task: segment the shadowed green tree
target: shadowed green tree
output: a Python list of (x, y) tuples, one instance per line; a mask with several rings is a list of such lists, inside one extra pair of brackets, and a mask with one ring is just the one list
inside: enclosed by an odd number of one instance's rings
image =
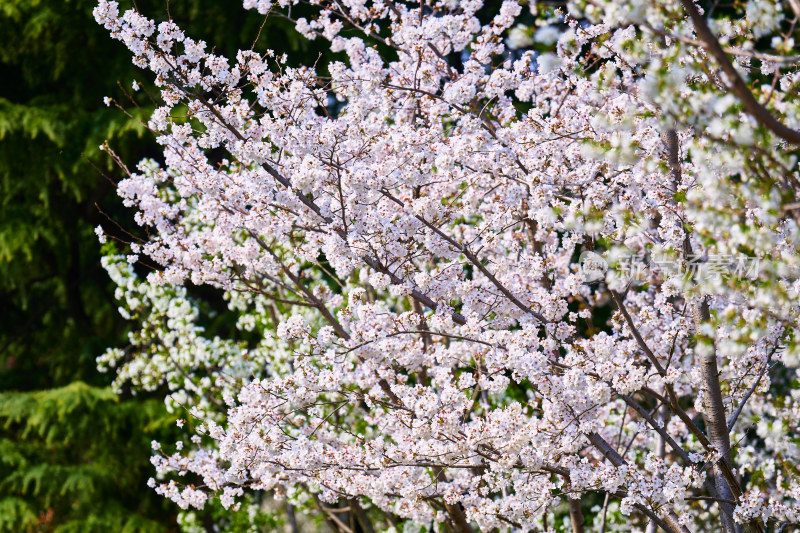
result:
[[(100, 224), (114, 237), (130, 240), (124, 228), (136, 228), (116, 198), (113, 186), (121, 174), (98, 148), (106, 140), (129, 162), (155, 154), (154, 140), (139, 121), (153, 105), (144, 90), (134, 94), (130, 87), (139, 74), (123, 45), (112, 43), (90, 15), (95, 2), (78, 0), (8, 0), (0, 3), (0, 160), (0, 430), (0, 531), (174, 531), (178, 509), (164, 501), (144, 484), (154, 471), (149, 462), (151, 439), (168, 440), (175, 416), (168, 414), (160, 400), (113, 394), (108, 387), (110, 377), (97, 372), (95, 358), (107, 347), (125, 342), (126, 326), (116, 310), (109, 278), (100, 266), (100, 248), (92, 229)], [(138, 1), (138, 7), (161, 21), (171, 17), (197, 35), (232, 51), (253, 44), (242, 40), (258, 34), (264, 18), (244, 12), (237, 3), (190, 0), (169, 4), (160, 0)], [(256, 46), (275, 41), (292, 54), (318, 55), (307, 43), (289, 34), (283, 21), (270, 19)], [(128, 108), (126, 113), (102, 103), (107, 94)]]

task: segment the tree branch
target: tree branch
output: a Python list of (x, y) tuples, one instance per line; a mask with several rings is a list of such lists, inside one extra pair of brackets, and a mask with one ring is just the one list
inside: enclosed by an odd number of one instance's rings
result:
[(740, 402), (736, 410), (730, 419), (727, 426), (728, 432), (730, 432), (733, 428), (746, 403), (757, 388), (763, 377), (770, 367), (770, 362), (775, 350), (775, 348), (767, 359), (764, 367), (755, 381)]
[[(614, 466), (618, 467), (627, 464), (624, 458), (606, 441), (599, 434), (592, 432), (587, 435), (589, 440)], [(678, 521), (677, 515), (673, 511), (669, 511), (661, 524), (666, 524), (670, 530), (682, 533), (691, 533), (688, 529)], [(648, 515), (651, 519), (658, 518), (651, 510), (647, 510), (651, 512)], [(658, 521), (661, 522), (660, 518)]]
[(786, 126), (776, 119), (768, 110), (755, 99), (747, 85), (736, 70), (726, 53), (702, 16), (692, 0), (681, 0), (681, 3), (691, 19), (697, 35), (707, 51), (716, 59), (729, 81), (733, 92), (743, 104), (747, 113), (782, 139), (796, 145), (800, 145), (800, 131), (794, 130)]
[[(716, 351), (712, 344), (700, 357), (701, 374), (705, 391), (705, 398), (704, 415), (709, 434), (709, 439), (713, 447), (721, 456), (719, 463), (723, 463), (728, 469), (732, 469), (730, 450), (730, 442), (718, 371)], [(714, 464), (714, 475), (718, 497), (722, 499), (735, 500), (732, 487), (720, 469), (722, 465)], [(701, 325), (709, 321), (710, 317), (707, 299), (703, 297), (696, 307), (695, 311), (696, 331), (700, 331)], [(736, 533), (736, 527), (730, 516), (733, 512), (733, 506), (728, 504), (720, 503), (720, 507), (725, 507), (727, 512), (722, 515), (724, 532), (729, 533)]]

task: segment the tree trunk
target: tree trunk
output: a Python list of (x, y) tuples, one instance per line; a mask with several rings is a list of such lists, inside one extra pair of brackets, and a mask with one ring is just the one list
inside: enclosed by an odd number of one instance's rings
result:
[[(711, 445), (721, 456), (720, 461), (725, 463), (730, 470), (732, 470), (729, 435), (727, 427), (727, 418), (721, 391), (717, 361), (716, 351), (713, 345), (704, 351), (700, 356), (701, 371), (705, 393), (704, 417)], [(735, 500), (733, 492), (720, 469), (719, 465), (714, 465), (714, 479), (718, 496), (722, 499)], [(725, 533), (737, 533), (740, 529), (731, 518), (733, 511), (733, 505), (726, 503), (718, 502), (723, 509), (720, 515)], [(701, 324), (709, 321), (710, 315), (707, 301), (704, 297), (695, 310), (696, 331), (700, 331)]]
[(572, 533), (584, 533), (584, 517), (581, 510), (579, 499), (568, 498), (570, 518)]

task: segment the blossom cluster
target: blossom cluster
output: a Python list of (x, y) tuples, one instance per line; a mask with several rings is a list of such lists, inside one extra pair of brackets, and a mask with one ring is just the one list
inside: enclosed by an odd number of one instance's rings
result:
[[(120, 14), (117, 2), (100, 0), (94, 12), (98, 22), (130, 49), (135, 65), (150, 71), (164, 101), (147, 123), (163, 149), (163, 163), (145, 160), (117, 188), (151, 238), (133, 249), (160, 267), (143, 279), (118, 255), (105, 260), (125, 312), (140, 324), (127, 350), (110, 349), (99, 363), (117, 369), (118, 383), (152, 390), (166, 384), (172, 406), (187, 408), (204, 436), (172, 454), (156, 453), (157, 490), (183, 507), (202, 506), (211, 490), (229, 507), (247, 490), (313, 494), (324, 506), (345, 498), (368, 513), (422, 524), (443, 523), (455, 531), (541, 528), (566, 503), (592, 492), (606, 493), (630, 519), (629, 530), (644, 530), (650, 523), (674, 532), (763, 528), (768, 521), (795, 522), (799, 514), (797, 425), (800, 394), (793, 379), (800, 362), (798, 251), (796, 132), (800, 125), (794, 73), (783, 7), (748, 1), (741, 16), (703, 16), (692, 2), (573, 2), (566, 12), (527, 10), (517, 2), (310, 0), (314, 15), (294, 20), (298, 33), (325, 41), (346, 60), (311, 66), (291, 65), (280, 51), (243, 50), (229, 59), (168, 21), (159, 24), (132, 9)], [(228, 338), (206, 338), (199, 322), (204, 311), (185, 286), (203, 284), (218, 288), (239, 322)], [(614, 265), (623, 250), (645, 266), (652, 256), (675, 262), (677, 269), (648, 269), (635, 286), (611, 268), (593, 285), (583, 279), (579, 255), (589, 251)], [(741, 257), (760, 265), (756, 273), (724, 268), (716, 277), (691, 274), (711, 257)], [(297, 3), (245, 0), (244, 7), (265, 15)], [(569, 504), (570, 521), (582, 522), (580, 505)], [(204, 490), (180, 481), (181, 475), (201, 478)], [(771, 36), (775, 53), (754, 49)]]

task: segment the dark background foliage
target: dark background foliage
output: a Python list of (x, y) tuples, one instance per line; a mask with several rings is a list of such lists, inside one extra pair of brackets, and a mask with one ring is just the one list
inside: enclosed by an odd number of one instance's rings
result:
[[(92, 228), (101, 224), (109, 234), (128, 240), (124, 229), (136, 232), (131, 215), (116, 198), (113, 184), (122, 176), (98, 147), (106, 140), (129, 163), (158, 154), (152, 138), (140, 122), (153, 106), (145, 92), (135, 93), (136, 105), (125, 98), (135, 78), (152, 95), (158, 94), (130, 61), (130, 53), (92, 20), (93, 0), (3, 0), (0, 4), (0, 248), (0, 531), (176, 531), (177, 508), (145, 486), (154, 469), (149, 462), (151, 440), (175, 439), (174, 416), (166, 412), (161, 398), (112, 393), (108, 386), (112, 377), (96, 372), (95, 358), (109, 346), (124, 346), (127, 326), (117, 312), (110, 282), (100, 265), (100, 248)], [(251, 46), (264, 18), (244, 11), (238, 1), (171, 0), (168, 14), (192, 35), (231, 55), (239, 48)], [(318, 57), (320, 50), (288, 32), (288, 22), (271, 17), (261, 34), (256, 48), (273, 47), (297, 59)], [(168, 18), (166, 0), (137, 0), (139, 10), (159, 21)], [(129, 110), (131, 116), (103, 105), (103, 96), (112, 96)], [(204, 524), (215, 521), (213, 508)]]

